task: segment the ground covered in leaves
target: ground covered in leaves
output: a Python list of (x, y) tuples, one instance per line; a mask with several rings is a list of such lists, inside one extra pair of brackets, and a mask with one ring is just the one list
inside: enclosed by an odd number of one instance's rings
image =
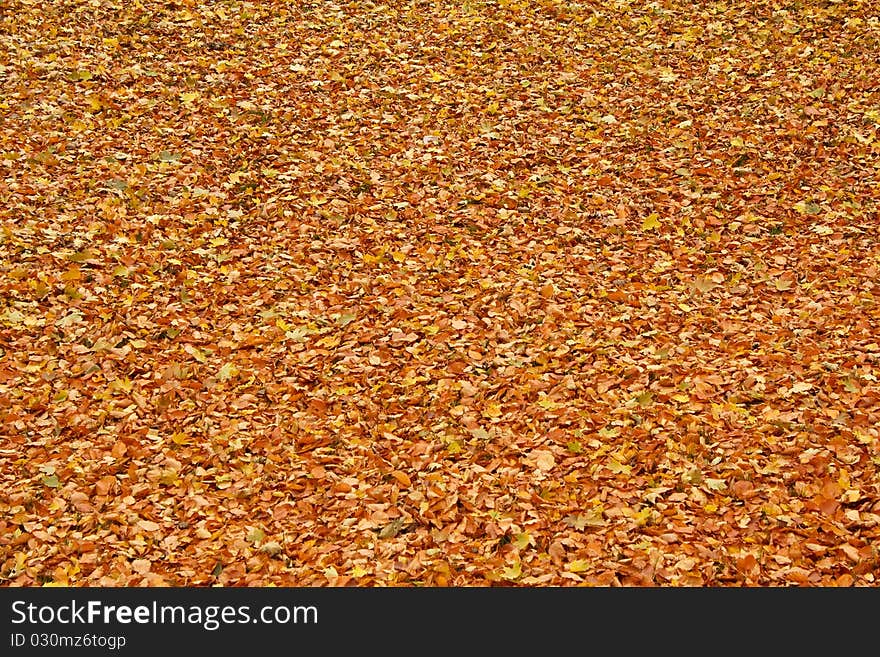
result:
[(880, 570), (880, 343), (878, 207), (880, 200), (880, 6), (874, 1), (770, 0), (747, 2), (501, 0), (440, 2), (322, 2), (5, 0), (0, 7), (0, 578), (8, 586), (522, 585), (876, 585)]

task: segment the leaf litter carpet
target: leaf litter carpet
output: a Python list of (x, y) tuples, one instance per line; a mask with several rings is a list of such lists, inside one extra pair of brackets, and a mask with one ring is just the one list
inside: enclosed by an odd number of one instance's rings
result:
[(6, 0), (0, 10), (0, 582), (7, 586), (571, 586), (875, 586), (880, 564), (880, 383), (878, 200), (880, 196), (880, 8), (876, 2), (491, 1), (421, 2), (143, 2)]

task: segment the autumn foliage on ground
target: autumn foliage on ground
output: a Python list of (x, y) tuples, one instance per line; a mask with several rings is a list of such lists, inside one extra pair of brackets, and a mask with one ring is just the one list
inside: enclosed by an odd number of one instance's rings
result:
[(235, 586), (876, 585), (880, 567), (880, 343), (878, 209), (880, 201), (880, 7), (875, 1), (769, 0), (750, 2), (491, 0), (429, 2), (5, 0), (0, 7), (0, 579), (6, 586)]

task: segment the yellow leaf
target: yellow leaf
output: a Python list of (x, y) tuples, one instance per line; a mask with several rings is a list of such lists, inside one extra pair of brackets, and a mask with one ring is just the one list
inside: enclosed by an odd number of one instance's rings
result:
[(479, 427), (470, 430), (471, 435), (478, 440), (488, 441), (491, 436), (486, 430), (481, 427)]
[(631, 466), (625, 465), (614, 459), (613, 458), (606, 467), (614, 474), (629, 474), (631, 470)]
[(705, 478), (704, 482), (709, 489), (715, 491), (720, 491), (725, 489), (727, 485), (725, 479), (709, 478)]
[(386, 252), (387, 247), (381, 247), (377, 254), (364, 254), (363, 259), (366, 264), (375, 264), (383, 260)]
[(178, 445), (184, 445), (189, 444), (190, 440), (186, 433), (178, 432), (171, 436), (171, 441)]
[(336, 320), (336, 324), (341, 327), (344, 327), (356, 320), (357, 316), (355, 313), (349, 311), (347, 312), (343, 312)]
[(880, 123), (880, 110), (872, 109), (864, 112), (865, 117), (869, 119), (875, 123)]
[(131, 393), (133, 386), (133, 382), (129, 378), (125, 377), (121, 377), (112, 381), (107, 387), (111, 390), (119, 390), (125, 393)]
[(652, 213), (647, 217), (645, 218), (641, 226), (641, 230), (651, 230), (655, 229), (660, 226), (659, 215), (656, 213)]
[(501, 416), (501, 405), (496, 402), (492, 402), (486, 405), (486, 409), (483, 411), (483, 415), (490, 418), (496, 418)]
[(799, 201), (793, 205), (793, 208), (801, 214), (806, 214), (815, 215), (822, 212), (822, 207), (817, 203), (813, 201)]
[(521, 550), (527, 548), (533, 541), (533, 540), (530, 534), (526, 532), (524, 532), (517, 535), (513, 543), (517, 548)]
[(15, 556), (15, 565), (13, 571), (16, 574), (24, 570), (26, 562), (27, 557), (25, 552), (17, 552)]
[(97, 259), (97, 257), (91, 250), (88, 249), (81, 251), (70, 254), (67, 256), (67, 260), (77, 263), (82, 263)]
[(588, 561), (584, 560), (576, 560), (569, 563), (568, 567), (568, 571), (574, 573), (584, 572), (588, 570), (590, 566)]
[(232, 363), (226, 363), (221, 366), (218, 375), (221, 381), (225, 381), (233, 377), (238, 374), (238, 368)]
[(646, 507), (632, 515), (632, 518), (638, 526), (643, 526), (647, 523), (651, 516), (651, 507)]
[(309, 327), (305, 326), (301, 326), (290, 329), (292, 330), (286, 330), (285, 335), (286, 338), (298, 342), (305, 342), (310, 332)]
[(185, 344), (183, 348), (185, 352), (189, 354), (199, 362), (202, 363), (206, 362), (206, 357), (202, 351), (197, 348), (192, 346), (193, 345)]
[(550, 411), (558, 409), (561, 405), (546, 396), (537, 401), (537, 405), (545, 410)]
[(19, 326), (25, 322), (25, 316), (18, 311), (8, 307), (5, 312), (0, 316), (0, 320), (2, 320), (6, 323), (15, 326)]
[(505, 579), (512, 580), (518, 579), (522, 574), (521, 563), (517, 561), (511, 566), (507, 567), (503, 570), (502, 575)]
[(793, 284), (793, 280), (789, 278), (776, 278), (773, 284), (775, 288), (779, 291), (786, 291), (792, 288)]
[(185, 92), (180, 94), (180, 99), (186, 104), (192, 104), (195, 100), (199, 98), (200, 94), (197, 92)]

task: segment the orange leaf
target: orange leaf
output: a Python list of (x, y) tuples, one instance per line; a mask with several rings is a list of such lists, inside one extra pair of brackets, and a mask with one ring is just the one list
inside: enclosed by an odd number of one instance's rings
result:
[(412, 484), (410, 477), (405, 473), (401, 471), (398, 470), (391, 472), (391, 476), (398, 481), (403, 488), (410, 488)]
[(107, 475), (109, 476), (102, 477), (95, 485), (96, 493), (100, 496), (106, 496), (115, 486), (117, 482), (116, 477)]

